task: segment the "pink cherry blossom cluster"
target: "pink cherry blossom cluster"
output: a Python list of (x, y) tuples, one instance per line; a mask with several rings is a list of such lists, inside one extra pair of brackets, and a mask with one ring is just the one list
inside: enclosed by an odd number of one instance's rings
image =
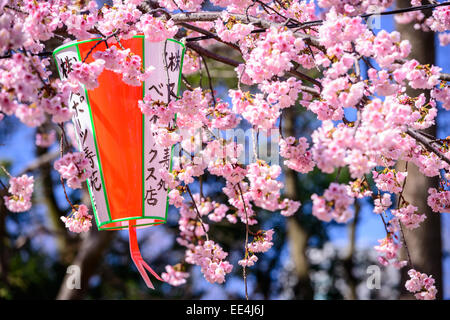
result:
[(285, 158), (284, 164), (291, 169), (297, 171), (301, 173), (307, 173), (313, 170), (315, 164), (312, 158), (312, 153), (309, 149), (309, 145), (305, 137), (300, 137), (296, 143), (296, 138), (291, 136), (280, 141), (280, 155)]
[(298, 52), (304, 49), (306, 46), (301, 38), (296, 38), (291, 31), (280, 28), (271, 27), (261, 39), (255, 43), (254, 47), (248, 55), (248, 57), (244, 56), (246, 61), (245, 68), (245, 73), (255, 84), (271, 78), (274, 76), (282, 76), (285, 72), (293, 67), (291, 60), (297, 61), (298, 57)]
[(182, 74), (187, 75), (195, 73), (199, 71), (201, 66), (201, 58), (194, 51), (190, 50), (186, 50), (186, 51), (184, 56)]
[(213, 201), (214, 209), (208, 216), (209, 220), (216, 222), (219, 222), (223, 220), (226, 216), (226, 214), (229, 209), (229, 207), (228, 206), (224, 204), (221, 204), (214, 202)]
[(155, 18), (149, 14), (143, 14), (138, 22), (135, 27), (142, 31), (145, 36), (146, 40), (153, 42), (160, 42), (173, 37), (176, 33), (178, 29), (172, 20), (164, 21), (158, 18)]
[(193, 91), (187, 90), (183, 92), (183, 96), (179, 99), (169, 103), (169, 110), (177, 114), (177, 125), (181, 128), (189, 128), (194, 129), (202, 127), (205, 124), (207, 124), (207, 116), (209, 107), (212, 102), (212, 93), (200, 88), (195, 88)]
[(43, 64), (39, 62), (38, 58), (28, 58), (19, 53), (14, 53), (10, 59), (3, 59), (0, 62), (0, 82), (2, 86), (0, 93), (0, 111), (7, 115), (15, 114), (18, 119), (28, 126), (33, 127), (41, 125), (45, 120), (45, 113), (38, 103), (40, 98), (39, 92), (42, 91), (43, 85), (31, 66), (31, 62), (40, 71), (42, 76), (47, 75), (43, 70)]
[(11, 59), (3, 59), (0, 62), (0, 80), (3, 86), (0, 92), (0, 111), (7, 115), (15, 114), (18, 119), (28, 126), (33, 127), (39, 126), (46, 120), (46, 113), (50, 115), (53, 122), (59, 123), (67, 121), (71, 118), (72, 114), (68, 107), (67, 102), (73, 87), (70, 83), (62, 82), (58, 80), (54, 80), (47, 82), (40, 80), (50, 75), (47, 69), (50, 60), (46, 59), (40, 60), (37, 56), (29, 57), (19, 53), (15, 53)]
[(438, 36), (439, 42), (441, 46), (448, 46), (446, 45), (450, 44), (450, 32), (445, 32), (447, 33), (440, 33)]
[(295, 104), (301, 91), (302, 81), (297, 81), (294, 77), (290, 77), (285, 81), (266, 81), (262, 82), (259, 86), (262, 92), (266, 94), (266, 100), (272, 105), (276, 105), (280, 109), (288, 108)]
[(238, 164), (238, 158), (243, 150), (243, 145), (235, 142), (222, 139), (216, 140), (209, 141), (203, 153), (203, 158), (208, 166), (208, 171), (214, 175), (221, 176), (234, 185), (241, 181), (245, 177), (247, 170)]
[(11, 177), (9, 181), (9, 185), (8, 192), (11, 194), (8, 196), (4, 196), (4, 201), (6, 206), (9, 211), (14, 212), (24, 212), (30, 210), (32, 204), (31, 199), (34, 187), (34, 180), (33, 176), (28, 176), (25, 174), (19, 177)]
[(408, 40), (401, 40), (400, 33), (396, 31), (389, 33), (384, 30), (379, 31), (376, 36), (366, 30), (365, 32), (356, 43), (356, 50), (360, 53), (368, 57), (373, 57), (380, 67), (390, 70), (396, 66), (396, 62), (407, 57), (411, 50), (411, 46)]
[(392, 205), (391, 194), (387, 193), (385, 193), (381, 196), (377, 197), (374, 201), (374, 213), (379, 214), (380, 214), (387, 211), (391, 206)]
[(327, 48), (338, 45), (345, 47), (346, 44), (357, 39), (366, 32), (367, 28), (362, 22), (362, 18), (358, 17), (350, 17), (336, 12), (334, 7), (326, 14), (326, 18), (324, 22), (318, 29), (319, 42)]
[(429, 188), (428, 191), (429, 194), (427, 199), (427, 203), (434, 212), (438, 212), (442, 213), (446, 212), (450, 212), (450, 191), (438, 191), (437, 189), (433, 188)]
[(447, 110), (450, 110), (450, 87), (448, 86), (442, 86), (442, 87), (431, 90), (431, 97), (442, 103), (442, 107)]
[(297, 212), (301, 205), (301, 203), (300, 201), (296, 201), (289, 199), (284, 199), (282, 203), (280, 204), (279, 209), (281, 209), (280, 214), (287, 217), (294, 215)]
[(260, 253), (267, 252), (273, 245), (272, 238), (274, 233), (273, 228), (269, 230), (258, 233), (257, 234), (251, 243), (248, 244), (248, 250), (251, 252), (256, 253)]
[(68, 103), (69, 97), (73, 91), (71, 90), (76, 90), (77, 86), (74, 87), (70, 82), (64, 82), (57, 80), (52, 82), (52, 88), (56, 93), (46, 98), (42, 97), (39, 102), (39, 107), (52, 116), (51, 120), (55, 123), (63, 123), (69, 121), (72, 117), (73, 114), (69, 107)]
[(371, 196), (373, 195), (373, 191), (370, 188), (369, 184), (368, 184), (366, 179), (356, 179), (354, 180), (349, 183), (351, 195), (355, 198), (359, 198), (358, 199)]
[(173, 286), (179, 286), (186, 283), (186, 279), (189, 277), (189, 273), (182, 271), (182, 266), (183, 265), (179, 264), (174, 266), (167, 265), (165, 268), (166, 272), (161, 273), (161, 277), (164, 281)]
[(243, 11), (252, 3), (251, 0), (211, 0), (211, 1), (214, 5), (227, 8), (227, 11), (234, 12), (236, 11), (239, 12)]
[(170, 147), (179, 142), (183, 139), (182, 138), (177, 131), (173, 130), (173, 128), (165, 126), (161, 127), (162, 126), (158, 126), (158, 124), (152, 123), (151, 127), (151, 131), (155, 133), (154, 137), (157, 144), (164, 147)]
[(248, 171), (246, 175), (250, 182), (250, 186), (248, 192), (249, 195), (255, 204), (260, 207), (267, 210), (274, 211), (280, 209), (280, 204), (278, 201), (281, 195), (281, 188), (285, 185), (275, 179), (281, 174), (281, 167), (274, 165), (270, 166), (263, 161), (259, 160), (257, 162), (249, 164), (247, 167)]
[(317, 3), (319, 7), (327, 9), (335, 9), (337, 12), (348, 15), (357, 15), (361, 14), (365, 12), (370, 8), (374, 9), (375, 8), (381, 11), (383, 11), (393, 4), (393, 0), (364, 0), (360, 1), (348, 0), (318, 0)]
[(99, 59), (91, 63), (84, 63), (79, 61), (75, 62), (72, 66), (72, 70), (69, 75), (69, 79), (72, 81), (77, 81), (85, 85), (86, 89), (90, 90), (94, 89), (99, 86), (98, 80), (97, 79), (99, 75), (103, 72), (105, 65), (105, 60)]
[(407, 264), (407, 261), (399, 261), (399, 250), (402, 246), (401, 242), (395, 240), (397, 237), (391, 233), (389, 233), (385, 238), (378, 240), (379, 244), (373, 248), (381, 255), (378, 258), (379, 263), (385, 266), (390, 264), (396, 268), (399, 269), (403, 267)]
[(187, 250), (186, 255), (186, 262), (192, 264), (199, 265), (206, 280), (211, 283), (221, 283), (225, 282), (225, 276), (232, 271), (233, 267), (229, 262), (224, 260), (228, 255), (220, 246), (213, 241), (209, 240), (204, 242), (203, 245), (198, 245)]
[[(237, 209), (237, 211), (234, 215), (232, 214), (227, 215), (228, 222), (235, 224), (239, 220), (236, 218), (239, 218), (241, 222), (249, 225), (253, 225), (257, 224), (256, 213), (253, 209), (252, 200), (252, 194), (248, 192), (249, 187), (247, 182), (240, 182), (239, 185), (235, 185), (228, 181), (226, 185), (222, 190), (228, 198), (228, 203)], [(241, 189), (242, 191), (242, 196), (241, 193)]]
[(167, 125), (171, 121), (173, 120), (175, 114), (174, 110), (170, 109), (167, 104), (159, 100), (155, 101), (152, 99), (150, 95), (146, 95), (143, 100), (138, 101), (138, 105), (142, 113), (147, 116), (150, 117), (156, 116), (158, 119), (158, 123)]
[(436, 296), (437, 290), (434, 285), (435, 281), (432, 277), (424, 273), (419, 272), (414, 269), (410, 269), (408, 272), (410, 279), (406, 281), (405, 286), (408, 291), (413, 293), (417, 300), (434, 300)]
[(83, 152), (76, 152), (74, 153), (67, 153), (61, 158), (54, 163), (54, 168), (58, 171), (62, 178), (67, 180), (67, 184), (70, 188), (75, 189), (81, 188), (81, 183), (90, 178), (92, 173), (91, 166), (90, 162), (86, 158)]
[(262, 129), (272, 129), (281, 113), (277, 104), (272, 106), (264, 99), (263, 94), (259, 93), (253, 96), (248, 92), (243, 92), (239, 90), (230, 90), (229, 93), (232, 99), (233, 106), (233, 110), (235, 113), (240, 114), (250, 123), (257, 128)]
[(85, 232), (89, 231), (92, 225), (91, 221), (93, 217), (92, 215), (88, 214), (88, 207), (82, 204), (74, 208), (69, 216), (69, 217), (62, 216), (61, 219), (65, 224), (65, 227), (72, 232), (77, 233)]
[(400, 68), (396, 69), (393, 73), (394, 78), (398, 83), (402, 83), (402, 81), (407, 80), (410, 86), (415, 89), (431, 89), (435, 87), (439, 82), (439, 77), (441, 68), (435, 66), (421, 65), (417, 60), (413, 59), (403, 64)]
[(256, 263), (258, 259), (255, 253), (260, 253), (267, 252), (273, 245), (272, 238), (274, 233), (273, 229), (269, 229), (271, 230), (263, 231), (261, 230), (256, 233), (252, 242), (248, 244), (247, 248), (248, 252), (246, 253), (246, 257), (238, 262), (238, 264), (244, 267), (251, 267)]
[(382, 191), (393, 193), (400, 193), (403, 188), (403, 183), (406, 178), (408, 173), (404, 172), (397, 171), (394, 169), (390, 169), (386, 168), (381, 172), (373, 171), (373, 178), (375, 182), (378, 189)]
[[(295, 19), (300, 22), (305, 22), (319, 20), (316, 9), (318, 9), (314, 1), (306, 2), (308, 1), (292, 1), (287, 5), (279, 9), (279, 12), (288, 18)], [(279, 16), (275, 15), (267, 15), (270, 20), (279, 22), (281, 20)]]
[(339, 223), (344, 223), (351, 219), (354, 213), (350, 206), (354, 203), (354, 199), (351, 194), (349, 186), (333, 182), (325, 191), (323, 196), (318, 196), (317, 194), (313, 194), (311, 198), (313, 202), (312, 214), (322, 221), (328, 222), (333, 219)]
[[(181, 203), (179, 225), (180, 235), (177, 239), (178, 244), (187, 247), (185, 261), (190, 264), (199, 265), (206, 280), (212, 283), (224, 283), (226, 274), (232, 271), (233, 266), (225, 260), (228, 255), (221, 247), (212, 240), (208, 240), (208, 236), (205, 232), (209, 232), (209, 225), (199, 219), (204, 216), (208, 216), (211, 221), (218, 221), (222, 220), (228, 210), (227, 206), (201, 198), (199, 194), (194, 194), (193, 199), (196, 205), (190, 205), (185, 202)], [(180, 266), (171, 267), (167, 266), (165, 275), (163, 273), (163, 279), (173, 285), (179, 285), (185, 283), (185, 279), (189, 276), (187, 273), (181, 272)]]
[[(438, 32), (438, 36), (440, 41), (440, 46), (447, 46), (450, 42), (450, 33), (443, 33), (450, 29), (450, 9), (446, 6), (442, 7), (438, 7), (434, 9), (432, 15), (427, 18), (424, 13), (420, 11), (415, 11), (407, 12), (397, 15), (394, 17), (397, 23), (404, 24), (415, 22), (414, 27), (415, 29), (427, 32), (431, 31)], [(411, 5), (419, 6), (423, 4), (419, 1), (411, 1)]]
[(14, 23), (15, 17), (12, 11), (3, 11), (0, 17), (0, 54), (3, 55), (10, 50), (15, 50), (19, 48), (24, 45), (28, 38), (24, 32), (22, 32), (22, 25), (19, 23)]
[[(343, 108), (354, 107), (360, 102), (364, 95), (366, 87), (364, 82), (353, 83), (349, 77), (346, 76), (335, 79), (325, 78), (322, 82), (323, 87), (322, 94), (324, 101), (329, 107), (333, 111), (331, 119), (334, 120), (341, 120), (343, 115)], [(314, 109), (320, 110), (325, 106), (313, 106), (312, 102), (308, 109), (320, 115), (320, 113)], [(322, 118), (324, 121), (330, 118)]]
[[(181, 245), (189, 246), (190, 243), (194, 243), (196, 239), (200, 238), (205, 236), (205, 231), (208, 232), (209, 230), (209, 225), (205, 223), (200, 223), (197, 214), (195, 207), (190, 206), (185, 203), (183, 203), (180, 209), (180, 217), (178, 223), (179, 224), (180, 236), (177, 240)], [(196, 201), (197, 204), (201, 202)]]
[(251, 24), (245, 24), (240, 22), (233, 18), (230, 18), (230, 16), (225, 10), (222, 14), (221, 18), (216, 20), (214, 25), (218, 36), (225, 42), (236, 43), (242, 40), (247, 36), (254, 30), (254, 26)]
[[(59, 10), (59, 18), (64, 24), (67, 28), (67, 32), (72, 35), (80, 39), (88, 39), (93, 37), (92, 33), (88, 32), (95, 26), (96, 23), (100, 22), (99, 28), (103, 34), (107, 34), (111, 32), (111, 25), (108, 29), (101, 25), (102, 23), (99, 19), (98, 11), (96, 1), (89, 1), (83, 15), (78, 14), (74, 14), (74, 12), (77, 12), (80, 8), (73, 4), (69, 4), (65, 7)], [(111, 18), (111, 15), (108, 15), (108, 11), (106, 8), (102, 8), (102, 15), (105, 19), (105, 13), (106, 15), (106, 21)]]
[(233, 112), (228, 103), (219, 100), (211, 111), (213, 117), (211, 118), (210, 125), (213, 129), (214, 128), (221, 130), (233, 129), (233, 128), (237, 127), (240, 122), (240, 118)]
[(171, 11), (176, 10), (183, 10), (187, 11), (192, 12), (198, 11), (201, 7), (204, 0), (191, 0), (187, 1), (183, 0), (158, 0), (158, 3), (163, 7)]
[(443, 7), (438, 7), (434, 10), (433, 11), (432, 16), (428, 18), (425, 22), (425, 23), (431, 30), (441, 32), (445, 31), (450, 30), (450, 7), (446, 6), (441, 6)]
[(388, 96), (393, 95), (401, 90), (401, 86), (391, 79), (392, 77), (388, 71), (384, 70), (377, 70), (371, 67), (368, 71), (368, 77), (370, 81), (371, 86), (369, 88), (371, 92), (380, 95), (384, 96)]
[[(130, 37), (135, 33), (135, 23), (142, 17), (142, 13), (137, 7), (140, 1), (126, 1), (126, 2), (115, 0), (113, 2), (113, 6), (103, 6), (100, 11), (98, 22), (96, 24), (99, 30), (103, 35), (108, 36), (113, 34), (119, 30), (121, 38), (126, 39)], [(94, 10), (93, 14), (93, 18), (96, 18)]]
[(418, 227), (426, 218), (426, 215), (417, 213), (418, 209), (418, 208), (410, 204), (403, 206), (399, 209), (391, 211), (394, 216), (399, 219), (399, 220), (406, 228), (410, 229), (414, 229)]
[(250, 267), (254, 265), (258, 260), (258, 258), (256, 254), (248, 254), (245, 258), (238, 261), (238, 264), (242, 266), (243, 267)]
[(122, 78), (124, 82), (132, 86), (141, 86), (143, 81), (147, 79), (154, 70), (153, 66), (148, 67), (145, 71), (143, 69), (141, 56), (130, 53), (130, 49), (118, 50), (116, 46), (111, 46), (104, 51), (95, 51), (92, 58), (105, 60), (104, 68), (122, 74)]
[(41, 2), (30, 0), (25, 0), (22, 7), (27, 14), (23, 24), (23, 31), (29, 34), (31, 38), (41, 41), (45, 41), (49, 39), (53, 36), (53, 32), (62, 25), (58, 16), (58, 11), (52, 9), (52, 3), (48, 2)]
[(182, 195), (182, 194), (179, 189), (173, 189), (168, 192), (169, 203), (170, 205), (174, 205), (176, 208), (180, 208), (182, 206), (184, 199), (184, 198)]
[[(346, 166), (346, 154), (347, 147), (354, 144), (353, 131), (350, 127), (340, 124), (335, 128), (332, 122), (327, 120), (322, 122), (322, 126), (315, 130), (311, 135), (313, 144), (311, 150), (313, 157), (313, 159), (319, 169), (326, 173), (332, 173), (336, 168)], [(371, 166), (367, 158), (362, 164), (364, 166)], [(363, 166), (364, 171), (369, 170), (369, 168), (364, 168)]]

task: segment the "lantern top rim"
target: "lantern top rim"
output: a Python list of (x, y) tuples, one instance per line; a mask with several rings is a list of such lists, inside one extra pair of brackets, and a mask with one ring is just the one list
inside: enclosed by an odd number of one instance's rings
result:
[[(60, 51), (73, 46), (81, 44), (91, 42), (100, 41), (104, 40), (100, 37), (96, 37), (98, 38), (94, 38), (83, 40), (74, 40), (63, 44), (57, 47), (53, 50), (53, 55), (55, 55)], [(179, 44), (185, 49), (185, 44), (182, 42), (178, 40), (171, 38), (166, 39), (169, 41), (175, 42)], [(138, 34), (131, 37), (134, 38), (144, 38), (145, 40), (145, 36), (142, 34)]]

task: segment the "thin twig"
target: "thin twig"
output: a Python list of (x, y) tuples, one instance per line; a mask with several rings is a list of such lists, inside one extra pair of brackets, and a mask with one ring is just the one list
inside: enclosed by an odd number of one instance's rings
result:
[(209, 86), (211, 93), (213, 101), (214, 109), (216, 106), (216, 100), (214, 92), (214, 89), (212, 83), (212, 79), (210, 73), (205, 57), (202, 55), (200, 55), (204, 63), (205, 69), (207, 73)]
[[(241, 197), (243, 203), (246, 220), (246, 226), (245, 245), (245, 254), (244, 259), (247, 260), (248, 258), (248, 239), (249, 233), (248, 216), (247, 212), (246, 205), (240, 183), (237, 183), (238, 188), (240, 193), (240, 197)], [(245, 290), (245, 295), (247, 301), (248, 299), (249, 301), (247, 280), (246, 267), (244, 263), (243, 270), (243, 275)]]
[[(404, 234), (403, 227), (401, 221), (399, 221), (399, 225), (401, 233), (403, 245), (407, 254), (409, 265), (410, 263), (411, 268), (415, 269), (414, 268), (411, 257), (406, 240), (406, 238)], [(407, 175), (404, 180), (402, 185), (402, 189), (399, 195), (399, 198), (398, 202), (397, 209), (400, 209), (401, 205), (406, 202), (403, 196), (403, 192), (404, 192), (407, 180)], [(409, 171), (408, 170), (408, 163), (410, 162), (406, 162), (405, 167), (405, 172)]]
[[(67, 193), (63, 177), (60, 174), (60, 179), (63, 189), (66, 200), (74, 211), (77, 211), (77, 209), (70, 200)], [(64, 149), (64, 144), (65, 134), (63, 128), (61, 132), (60, 143), (60, 154), (61, 158), (63, 157)]]
[(209, 241), (209, 237), (207, 232), (206, 229), (206, 228), (202, 219), (198, 208), (194, 198), (188, 185), (185, 185), (185, 187), (188, 193), (189, 194), (194, 205), (195, 211), (197, 215), (198, 220), (200, 223), (205, 234), (207, 241)]

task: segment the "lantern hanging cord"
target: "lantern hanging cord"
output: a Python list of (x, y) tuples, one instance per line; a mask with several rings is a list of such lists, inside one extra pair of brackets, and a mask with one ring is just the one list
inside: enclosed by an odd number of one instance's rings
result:
[(129, 224), (129, 239), (130, 251), (131, 257), (139, 272), (144, 280), (148, 288), (154, 289), (154, 287), (146, 271), (146, 270), (150, 272), (154, 277), (160, 281), (165, 281), (159, 277), (157, 273), (144, 261), (141, 255), (137, 240), (136, 229), (136, 221), (130, 219)]

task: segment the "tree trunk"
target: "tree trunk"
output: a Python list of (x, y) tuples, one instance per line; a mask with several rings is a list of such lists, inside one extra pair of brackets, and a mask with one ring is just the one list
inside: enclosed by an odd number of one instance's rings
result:
[(81, 272), (80, 277), (80, 288), (74, 288), (70, 284), (72, 278), (72, 274), (67, 274), (64, 279), (60, 288), (57, 298), (59, 300), (78, 300), (83, 298), (88, 290), (89, 284), (89, 280), (96, 270), (104, 256), (104, 252), (109, 245), (116, 232), (114, 231), (98, 231), (94, 225), (85, 238), (84, 238), (77, 255), (72, 265), (77, 266)]
[[(410, 231), (404, 229), (406, 242), (410, 253), (412, 262), (414, 267), (417, 271), (426, 273), (433, 276), (436, 281), (436, 286), (438, 290), (437, 298), (442, 300), (442, 259), (441, 226), (440, 215), (431, 211), (427, 204), (428, 188), (433, 187), (437, 187), (438, 182), (437, 178), (429, 178), (420, 173), (417, 167), (409, 162), (408, 167), (407, 183), (403, 194), (406, 200), (419, 208), (419, 212), (426, 214), (427, 218), (418, 229)], [(409, 58), (415, 59), (422, 64), (434, 64), (435, 60), (434, 33), (430, 32), (424, 32), (414, 29), (412, 24), (396, 24), (397, 30), (401, 33), (402, 39), (406, 39), (410, 41), (412, 47), (412, 51)], [(402, 290), (401, 298), (412, 298), (411, 294), (406, 292), (404, 285), (405, 281), (409, 279), (407, 272), (409, 268), (405, 267), (402, 272), (401, 290)], [(397, 0), (397, 7), (402, 8), (410, 6), (410, 0)], [(414, 97), (419, 95), (422, 92), (408, 88), (407, 94)], [(436, 135), (436, 125), (426, 131), (432, 135)], [(400, 170), (404, 170), (405, 164), (403, 163), (398, 165)], [(431, 12), (423, 12), (427, 15)]]
[[(39, 172), (39, 180), (40, 191), (44, 200), (44, 202), (47, 207), (49, 220), (51, 221), (51, 228), (55, 235), (55, 239), (58, 247), (59, 257), (60, 261), (64, 264), (67, 264), (74, 259), (74, 254), (77, 248), (77, 243), (76, 239), (70, 238), (66, 228), (60, 218), (61, 216), (66, 214), (66, 212), (61, 211), (58, 205), (54, 191), (54, 187), (51, 173), (53, 169), (51, 162), (46, 162), (41, 165)], [(48, 148), (36, 147), (36, 157), (42, 156), (48, 153)]]
[(360, 209), (360, 205), (357, 199), (355, 202), (355, 213), (353, 221), (348, 225), (349, 231), (349, 238), (348, 251), (347, 256), (343, 259), (342, 263), (344, 268), (345, 276), (349, 290), (348, 294), (346, 297), (347, 300), (357, 300), (358, 298), (357, 291), (358, 279), (354, 274), (356, 245), (356, 233), (359, 220)]
[[(61, 300), (78, 300), (83, 298), (88, 290), (89, 284), (89, 280), (95, 273), (102, 260), (107, 249), (116, 233), (116, 231), (99, 231), (94, 224), (92, 227), (82, 240), (81, 244), (78, 249), (78, 253), (72, 263), (72, 266), (77, 266), (81, 272), (80, 277), (80, 286), (78, 289), (71, 286), (73, 278), (73, 274), (68, 272), (62, 283), (56, 299)], [(90, 202), (86, 187), (84, 191), (83, 203), (87, 204)], [(89, 211), (93, 211), (91, 207)]]

